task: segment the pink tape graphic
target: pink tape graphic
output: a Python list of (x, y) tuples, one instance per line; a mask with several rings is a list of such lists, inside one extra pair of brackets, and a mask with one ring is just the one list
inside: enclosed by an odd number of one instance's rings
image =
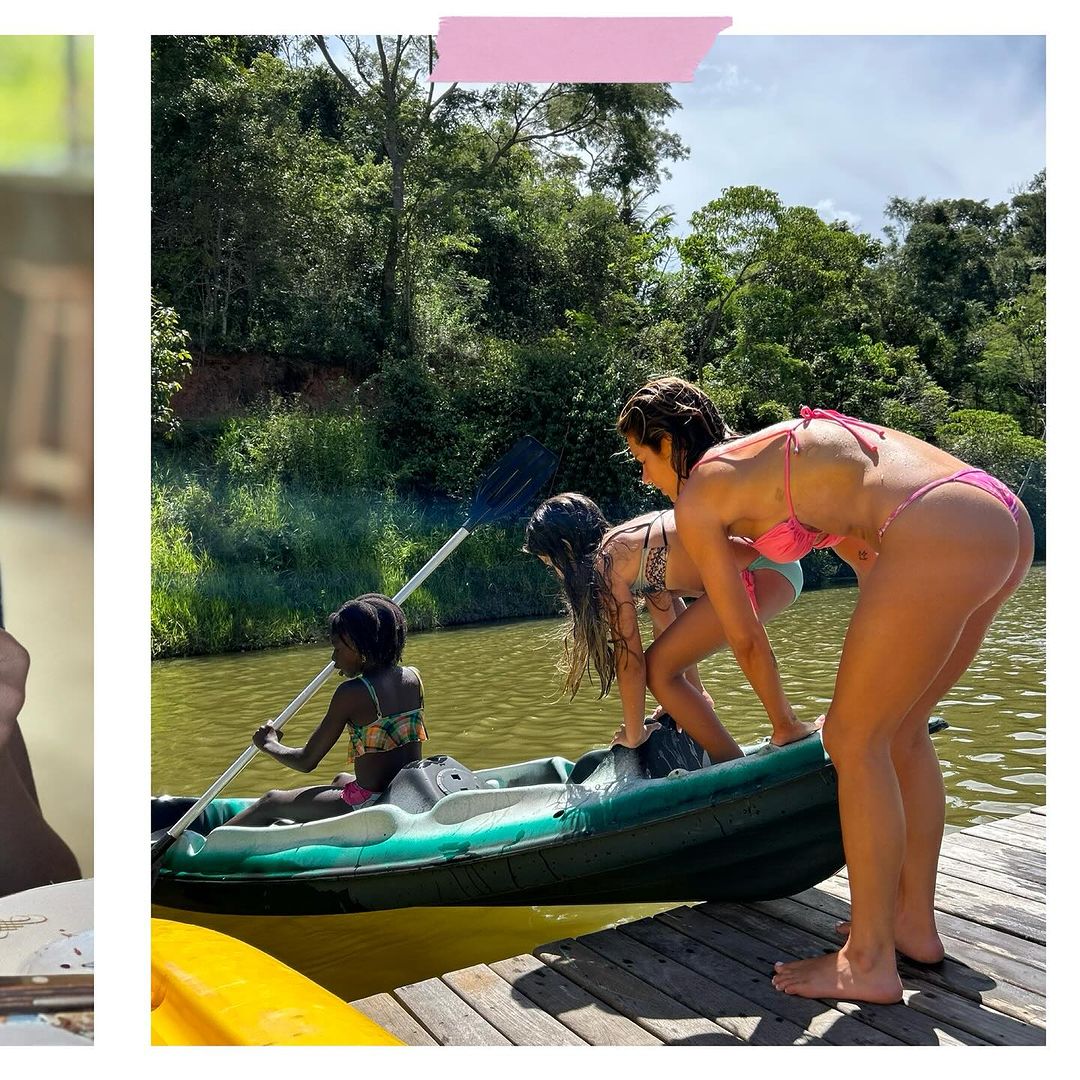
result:
[(551, 18), (541, 17), (450, 17), (441, 19), (437, 40), (439, 58), (430, 78), (430, 82), (691, 82), (695, 69), (719, 33), (732, 25), (732, 17)]

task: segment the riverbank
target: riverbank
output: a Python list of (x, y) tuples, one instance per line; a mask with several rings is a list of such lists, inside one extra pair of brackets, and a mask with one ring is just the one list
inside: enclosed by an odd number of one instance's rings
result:
[[(191, 473), (156, 478), (152, 494), (152, 657), (158, 659), (232, 652), (324, 641), (328, 615), (349, 598), (373, 590), (392, 596), (455, 531), (467, 516), (467, 506), (362, 490), (326, 494), (303, 484), (280, 481), (245, 482)], [(526, 617), (554, 616), (561, 610), (558, 589), (549, 571), (521, 550), (524, 520), (479, 528), (404, 604), (411, 631)], [(829, 552), (816, 552), (803, 562), (808, 590), (844, 578), (846, 568)]]
[[(349, 598), (371, 590), (393, 595), (464, 522), (475, 483), (494, 455), (473, 463), (443, 453), (429, 490), (388, 450), (377, 423), (366, 409), (315, 409), (276, 398), (241, 415), (188, 423), (176, 444), (155, 447), (152, 481), (152, 658), (157, 659), (215, 654), (326, 641), (327, 616)], [(516, 618), (554, 616), (561, 610), (557, 584), (540, 563), (522, 552), (524, 519), (486, 525), (470, 537), (404, 604), (411, 631)], [(615, 522), (665, 502), (630, 479), (623, 494), (606, 492), (599, 471), (586, 483), (562, 462), (552, 490), (582, 490), (596, 498)], [(854, 580), (850, 569), (829, 550), (814, 551), (802, 561), (806, 590)], [(1040, 477), (1025, 494), (1041, 543), (1045, 521)]]

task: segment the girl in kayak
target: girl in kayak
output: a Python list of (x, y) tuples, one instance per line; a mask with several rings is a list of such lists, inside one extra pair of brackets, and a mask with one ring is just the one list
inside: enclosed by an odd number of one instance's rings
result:
[[(688, 612), (683, 597), (702, 595), (702, 579), (681, 545), (671, 510), (643, 515), (618, 526), (610, 527), (596, 503), (582, 494), (566, 493), (549, 498), (537, 509), (527, 525), (524, 548), (556, 571), (569, 620), (564, 639), (565, 688), (573, 697), (587, 671), (598, 683), (602, 697), (616, 681), (623, 707), (623, 723), (613, 736), (613, 744), (639, 746), (660, 724), (645, 720), (646, 660), (638, 624), (638, 600), (642, 598), (652, 621), (654, 649), (672, 624)], [(802, 590), (802, 571), (798, 562), (779, 564), (761, 558), (749, 545), (732, 539), (730, 552), (755, 615), (764, 623), (791, 605)], [(685, 679), (703, 706), (693, 712), (672, 712), (673, 719), (708, 753), (713, 763), (741, 756), (741, 749), (716, 717), (712, 700), (702, 686), (695, 663), (726, 645), (715, 619), (716, 629), (709, 648), (684, 666)], [(778, 745), (804, 737), (814, 727), (793, 722), (774, 726), (773, 741)], [(700, 599), (691, 606), (700, 621), (709, 601)]]
[[(651, 380), (627, 401), (617, 426), (648, 479), (674, 500), (678, 532), (732, 651), (775, 725), (795, 721), (770, 647), (743, 589), (728, 537), (745, 535), (760, 553), (778, 561), (797, 559), (816, 547), (834, 547), (857, 565), (873, 560), (873, 573), (864, 575), (840, 659), (834, 694), (824, 721), (823, 742), (836, 767), (842, 832), (850, 882), (852, 915), (847, 942), (838, 953), (776, 965), (775, 987), (804, 997), (893, 1002), (902, 998), (894, 949), (927, 964), (943, 959), (933, 908), (937, 860), (944, 826), (944, 784), (927, 728), (930, 711), (970, 665), (996, 612), (1021, 582), (1033, 558), (1033, 531), (1026, 509), (1004, 484), (939, 449), (905, 433), (871, 425), (829, 410), (802, 408), (799, 419), (777, 424), (748, 437), (728, 437), (702, 454), (692, 436), (706, 422), (716, 424), (716, 409), (702, 391), (680, 379)], [(650, 664), (646, 677), (653, 694), (675, 716), (704, 715), (703, 699), (662, 664)], [(693, 655), (705, 646), (705, 633), (690, 611), (659, 642)]]
[(325, 717), (302, 748), (284, 746), (272, 724), (266, 723), (253, 734), (253, 743), (262, 751), (298, 772), (312, 772), (347, 730), (350, 742), (349, 761), (354, 771), (339, 774), (330, 785), (269, 792), (229, 821), (229, 825), (262, 826), (283, 818), (298, 823), (345, 814), (379, 795), (404, 765), (421, 758), (421, 742), (428, 738), (423, 719), (423, 686), (417, 669), (400, 665), (406, 638), (406, 622), (400, 607), (382, 594), (369, 593), (350, 601), (331, 616), (330, 629), (334, 664), (347, 679), (334, 693)]
[(9, 633), (0, 628), (0, 897), (42, 886), (80, 878), (81, 874), (74, 855), (43, 817), (24, 740), (17, 720), (24, 703), (30, 659), (28, 653)]

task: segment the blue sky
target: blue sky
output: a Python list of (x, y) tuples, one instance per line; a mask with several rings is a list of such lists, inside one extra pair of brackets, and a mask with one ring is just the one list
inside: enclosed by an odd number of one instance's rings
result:
[(1045, 165), (1045, 46), (1043, 37), (940, 36), (882, 37), (745, 36), (721, 34), (698, 68), (693, 83), (671, 85), (683, 107), (668, 122), (692, 149), (690, 159), (672, 165), (672, 179), (664, 183), (655, 201), (675, 209), (680, 234), (688, 231), (688, 216), (727, 186), (754, 184), (776, 191), (786, 205), (814, 206), (824, 219), (845, 218), (858, 230), (880, 235), (886, 203), (892, 195), (1007, 200)]

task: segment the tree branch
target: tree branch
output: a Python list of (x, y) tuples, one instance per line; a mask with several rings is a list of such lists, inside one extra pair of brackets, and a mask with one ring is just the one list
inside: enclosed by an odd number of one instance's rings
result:
[[(362, 102), (363, 98), (359, 91), (348, 76), (340, 69), (330, 54), (322, 35), (312, 35), (314, 40), (329, 67), (357, 101)], [(354, 64), (356, 64), (359, 77), (370, 86), (372, 85), (359, 70), (359, 62), (354, 55)]]

